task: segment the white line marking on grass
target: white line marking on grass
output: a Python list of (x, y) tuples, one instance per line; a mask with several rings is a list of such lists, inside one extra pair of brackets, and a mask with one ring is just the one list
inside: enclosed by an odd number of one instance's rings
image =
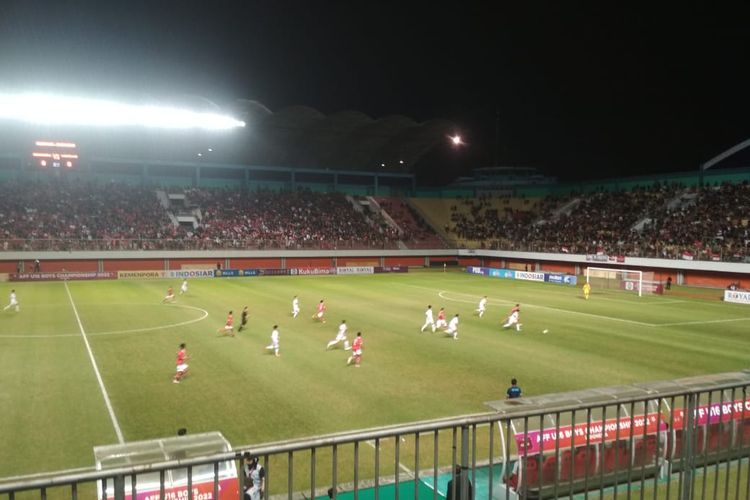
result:
[[(660, 326), (654, 324), (632, 320), (588, 313), (578, 311), (574, 311), (546, 306), (537, 305), (529, 303), (524, 303), (524, 307), (536, 308), (563, 313), (578, 315), (595, 318), (638, 325), (639, 326), (649, 327)], [(451, 298), (444, 295), (446, 293), (454, 293), (443, 290), (438, 292), (438, 296), (446, 300), (457, 302), (469, 303), (473, 304), (475, 301)], [(510, 305), (515, 304), (515, 302), (509, 301), (495, 301), (495, 303), (510, 304)]]
[(682, 322), (666, 323), (656, 325), (654, 326), (663, 327), (679, 326), (694, 325), (708, 324), (719, 323), (724, 323), (742, 321), (750, 321), (750, 318), (735, 318), (733, 319), (707, 320)]
[[(414, 472), (399, 461), (399, 468), (412, 477), (416, 478), (416, 476)], [(374, 449), (376, 449), (376, 447), (373, 441), (373, 440), (364, 441)]]
[[(99, 332), (88, 332), (87, 336), (121, 335), (125, 335), (135, 333), (141, 333), (159, 330), (164, 330), (188, 325), (199, 322), (207, 318), (209, 314), (206, 310), (192, 306), (174, 304), (167, 307), (179, 307), (199, 311), (204, 314), (199, 318), (182, 322), (164, 325), (134, 329)], [(27, 335), (19, 334), (8, 335), (0, 334), (0, 338), (18, 338), (41, 339), (79, 337), (81, 333), (72, 333), (70, 334), (31, 334)]]
[(99, 370), (78, 312), (69, 289), (67, 281), (65, 281), (64, 285), (71, 305), (79, 327), (81, 336), (83, 339), (91, 362), (104, 400), (112, 422), (117, 437), (120, 444), (125, 442), (123, 434), (116, 416)]

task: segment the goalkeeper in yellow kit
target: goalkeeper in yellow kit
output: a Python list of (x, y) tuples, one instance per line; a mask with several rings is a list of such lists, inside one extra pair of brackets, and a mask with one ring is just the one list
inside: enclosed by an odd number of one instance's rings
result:
[(583, 286), (583, 292), (585, 300), (588, 300), (589, 298), (590, 293), (591, 289), (591, 285), (589, 283), (585, 283)]

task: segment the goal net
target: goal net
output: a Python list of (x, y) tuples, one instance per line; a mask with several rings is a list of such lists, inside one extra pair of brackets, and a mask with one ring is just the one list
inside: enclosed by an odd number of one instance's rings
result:
[(593, 289), (615, 290), (619, 290), (632, 293), (637, 293), (640, 297), (644, 294), (662, 293), (662, 284), (653, 280), (653, 273), (636, 270), (589, 267), (586, 270), (586, 282), (591, 284)]

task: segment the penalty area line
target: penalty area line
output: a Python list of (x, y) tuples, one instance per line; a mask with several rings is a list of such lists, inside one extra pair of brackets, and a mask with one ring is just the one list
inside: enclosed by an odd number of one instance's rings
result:
[(100, 389), (119, 443), (122, 444), (125, 442), (121, 428), (113, 408), (107, 391), (105, 387), (97, 364), (95, 358), (78, 312), (67, 283), (65, 280), (64, 285), (79, 328), (81, 336), (83, 340), (93, 367), (97, 380)]

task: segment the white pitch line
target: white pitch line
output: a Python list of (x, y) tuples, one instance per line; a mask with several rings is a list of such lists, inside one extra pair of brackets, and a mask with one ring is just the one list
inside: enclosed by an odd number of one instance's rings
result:
[[(164, 330), (189, 325), (203, 320), (208, 317), (209, 313), (205, 310), (197, 307), (185, 305), (174, 304), (167, 307), (178, 307), (196, 310), (204, 314), (200, 317), (195, 319), (172, 324), (134, 329), (99, 332), (88, 332), (87, 336), (129, 335), (128, 334), (149, 332), (159, 330)], [(8, 335), (0, 334), (0, 339), (5, 338), (45, 339), (79, 337), (81, 333), (73, 333), (71, 334), (28, 334), (30, 335), (18, 334)]]
[(677, 326), (696, 325), (717, 323), (724, 323), (742, 321), (750, 321), (750, 318), (735, 318), (733, 319), (707, 320), (697, 321), (680, 322), (659, 324), (654, 326), (663, 327)]
[[(639, 326), (649, 327), (660, 326), (655, 324), (626, 319), (588, 313), (578, 311), (574, 311), (546, 306), (537, 305), (528, 303), (523, 303), (526, 307), (543, 309), (563, 313), (578, 315), (595, 318), (638, 325)], [(443, 291), (438, 292), (438, 296), (446, 300), (457, 302), (470, 303), (475, 303), (475, 301), (451, 298), (443, 295), (445, 293), (451, 293), (453, 292)], [(511, 301), (495, 301), (495, 303), (501, 302), (504, 304), (515, 304)]]
[[(414, 472), (399, 461), (399, 468), (409, 475), (415, 478), (416, 478), (416, 476)], [(367, 439), (366, 444), (370, 445), (373, 449), (377, 449), (375, 445), (372, 440), (368, 440)]]
[(123, 434), (116, 416), (99, 370), (78, 312), (69, 289), (67, 281), (65, 281), (64, 285), (71, 305), (78, 324), (81, 336), (83, 339), (91, 362), (104, 400), (112, 422), (117, 437), (120, 444), (125, 442)]

